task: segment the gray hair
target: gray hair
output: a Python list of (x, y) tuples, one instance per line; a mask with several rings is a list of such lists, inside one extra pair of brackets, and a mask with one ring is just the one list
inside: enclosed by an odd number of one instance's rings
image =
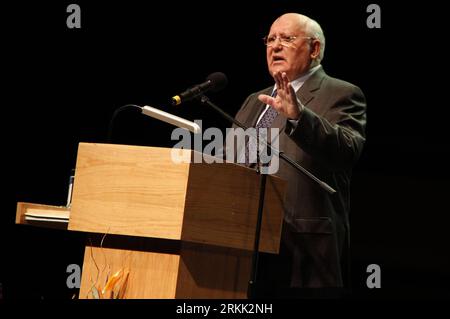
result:
[(318, 22), (310, 18), (309, 17), (306, 21), (305, 31), (306, 35), (313, 38), (318, 40), (320, 43), (320, 52), (318, 58), (318, 59), (319, 64), (322, 60), (324, 56), (325, 46), (325, 37), (322, 29)]

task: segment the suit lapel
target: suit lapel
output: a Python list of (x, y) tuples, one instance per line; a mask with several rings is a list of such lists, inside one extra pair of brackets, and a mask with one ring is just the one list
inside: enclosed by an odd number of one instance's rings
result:
[(315, 92), (320, 89), (323, 80), (326, 75), (322, 67), (320, 67), (302, 86), (297, 92), (297, 96), (305, 107), (314, 97), (316, 93)]

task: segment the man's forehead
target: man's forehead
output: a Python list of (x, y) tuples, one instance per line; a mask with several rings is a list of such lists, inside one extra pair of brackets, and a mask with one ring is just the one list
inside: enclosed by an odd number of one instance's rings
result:
[(301, 31), (302, 31), (304, 27), (304, 23), (302, 23), (301, 19), (297, 18), (289, 17), (280, 17), (273, 23), (270, 29), (270, 31), (284, 32)]

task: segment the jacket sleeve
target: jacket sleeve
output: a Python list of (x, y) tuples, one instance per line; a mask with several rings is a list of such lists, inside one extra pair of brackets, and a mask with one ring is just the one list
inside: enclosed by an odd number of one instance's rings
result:
[(349, 86), (342, 90), (331, 107), (321, 116), (304, 106), (301, 116), (296, 125), (292, 125), (288, 120), (286, 127), (286, 133), (300, 148), (311, 156), (316, 161), (321, 163), (333, 171), (344, 170), (352, 167), (356, 162), (361, 154), (365, 139), (366, 111), (366, 104), (364, 95), (358, 87), (354, 86)]

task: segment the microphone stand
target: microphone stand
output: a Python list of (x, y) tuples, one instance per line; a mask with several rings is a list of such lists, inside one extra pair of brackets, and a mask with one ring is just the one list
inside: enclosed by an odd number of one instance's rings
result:
[[(261, 174), (259, 166), (257, 171), (261, 176), (260, 183), (258, 207), (257, 220), (255, 232), (254, 245), (252, 257), (252, 265), (250, 279), (248, 285), (247, 296), (250, 300), (256, 298), (256, 290), (257, 274), (259, 254), (259, 245), (263, 212), (267, 174)], [(322, 188), (330, 194), (334, 194), (336, 191), (326, 183), (320, 180), (306, 169), (283, 153), (275, 149), (266, 141), (264, 141), (266, 147), (270, 148), (271, 152), (284, 160), (293, 167), (314, 181)], [(212, 108), (230, 122), (245, 130), (248, 128), (225, 112), (212, 102), (211, 102), (207, 96), (203, 95), (199, 97), (201, 103)]]

